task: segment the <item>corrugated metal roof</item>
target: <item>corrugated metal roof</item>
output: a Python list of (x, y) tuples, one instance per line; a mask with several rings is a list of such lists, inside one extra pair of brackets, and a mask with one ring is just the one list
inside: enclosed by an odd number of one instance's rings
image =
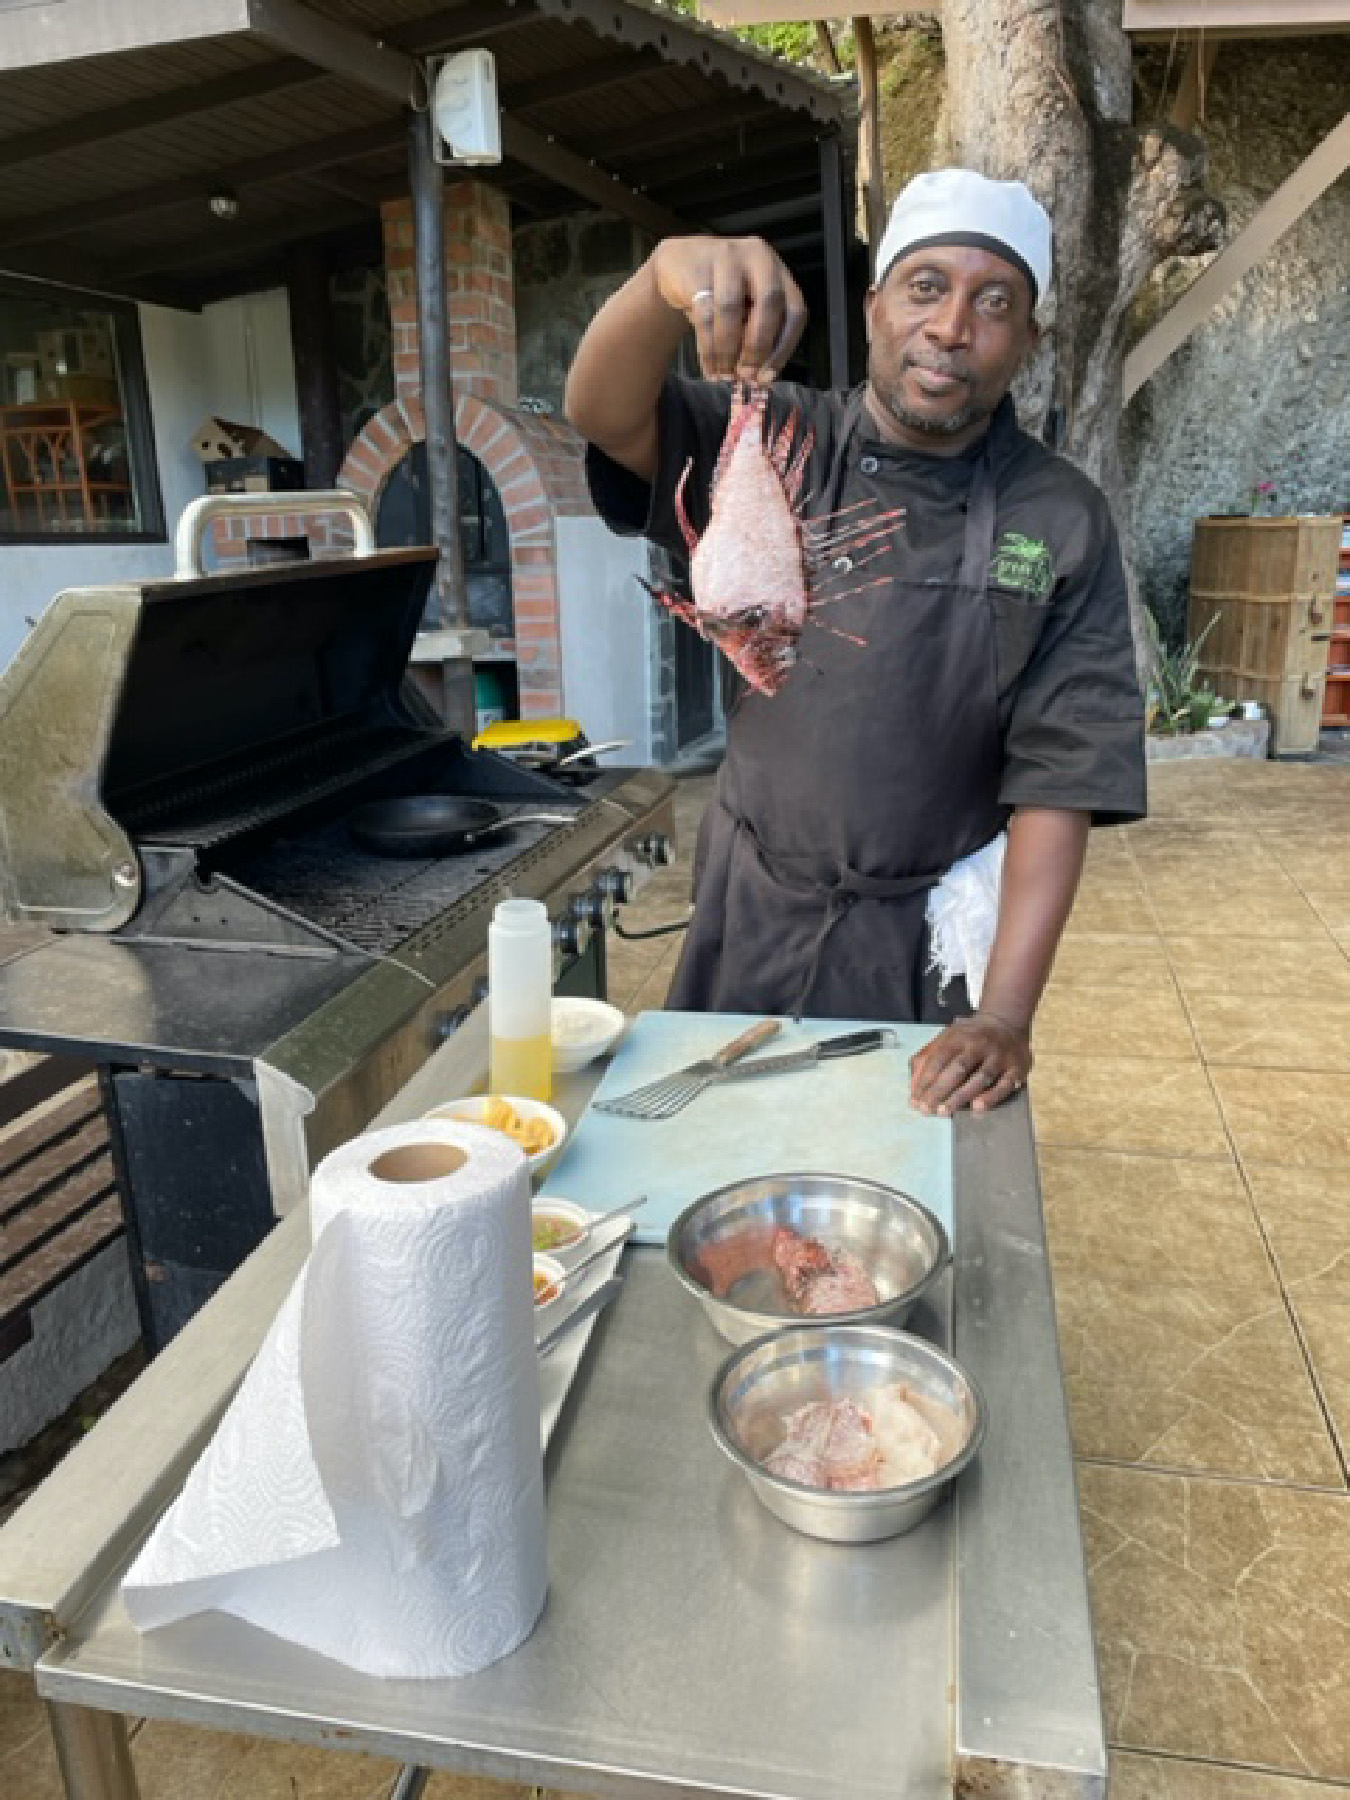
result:
[[(91, 286), (193, 299), (206, 271), (216, 292), (222, 270), (252, 271), (270, 249), (280, 254), (290, 216), (298, 240), (375, 221), (379, 198), (407, 190), (402, 123), (397, 103), (242, 35), (62, 63), (59, 81), (50, 69), (23, 68), (0, 75), (0, 264), (19, 272), (82, 280)], [(593, 163), (696, 227), (731, 212), (752, 219), (766, 205), (769, 236), (787, 205), (794, 240), (810, 232), (819, 139), (839, 129), (851, 168), (853, 99), (850, 87), (790, 66), (647, 0), (462, 0), (458, 7), (432, 7), (432, 0), (308, 0), (311, 10), (419, 54), (481, 40), (495, 52), (503, 111), (526, 126), (521, 149), (537, 166), (509, 161), (481, 175), (499, 182), (534, 218), (574, 212), (588, 205), (535, 151), (540, 139), (556, 142), (564, 169)], [(238, 223), (223, 226), (209, 215), (206, 198), (215, 187), (234, 187), (241, 201)]]

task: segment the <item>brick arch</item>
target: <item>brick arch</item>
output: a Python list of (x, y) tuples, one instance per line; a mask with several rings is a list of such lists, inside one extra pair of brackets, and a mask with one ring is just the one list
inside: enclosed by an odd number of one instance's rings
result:
[[(554, 419), (513, 410), (467, 392), (455, 399), (456, 438), (478, 459), (495, 482), (504, 510), (509, 534), (516, 653), (522, 718), (550, 716), (563, 710), (556, 517), (591, 512), (585, 484), (582, 441), (568, 426)], [(350, 448), (337, 477), (337, 485), (359, 494), (375, 517), (386, 483), (413, 444), (425, 440), (425, 421), (420, 399), (411, 393), (382, 407), (367, 423)]]

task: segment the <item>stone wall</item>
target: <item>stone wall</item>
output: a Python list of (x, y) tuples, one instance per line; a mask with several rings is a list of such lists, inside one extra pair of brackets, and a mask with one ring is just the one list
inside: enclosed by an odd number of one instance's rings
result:
[[(1136, 564), (1143, 591), (1175, 638), (1183, 627), (1193, 520), (1208, 514), (1250, 511), (1253, 489), (1269, 481), (1275, 490), (1265, 511), (1342, 512), (1350, 508), (1350, 177), (1341, 176), (1141, 391), (1127, 412), (1122, 446), (1132, 490)], [(1209, 185), (1227, 208), (1234, 235), (1343, 116), (1350, 87), (1350, 36), (1316, 40), (1224, 43), (1207, 91), (1203, 131), (1210, 153)], [(1147, 300), (1153, 315), (1192, 281), (1202, 265), (1191, 260), (1160, 270)], [(1139, 54), (1143, 118), (1168, 73), (1165, 50)]]
[(387, 289), (383, 267), (354, 267), (335, 273), (330, 283), (334, 352), (338, 380), (343, 442), (348, 445), (378, 411), (397, 396), (392, 357), (392, 330)]
[(517, 228), (513, 234), (520, 394), (529, 401), (541, 401), (560, 412), (567, 369), (584, 330), (605, 300), (625, 281), (646, 255), (650, 245), (640, 232), (622, 220), (591, 214)]

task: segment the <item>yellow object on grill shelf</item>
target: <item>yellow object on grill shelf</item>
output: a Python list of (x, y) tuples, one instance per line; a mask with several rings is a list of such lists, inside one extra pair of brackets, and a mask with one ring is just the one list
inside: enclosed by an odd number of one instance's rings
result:
[(579, 722), (565, 717), (523, 720), (505, 720), (492, 723), (474, 737), (472, 748), (492, 750), (507, 755), (520, 753), (552, 759), (583, 748), (587, 742)]

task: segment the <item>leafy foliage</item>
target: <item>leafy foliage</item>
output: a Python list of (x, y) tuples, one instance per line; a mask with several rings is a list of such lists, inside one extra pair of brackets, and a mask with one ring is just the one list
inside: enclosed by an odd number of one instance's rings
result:
[[(815, 27), (808, 23), (778, 23), (759, 26), (735, 28), (734, 35), (764, 50), (794, 62), (807, 62), (817, 46)], [(696, 11), (695, 0), (664, 0), (674, 10), (692, 17)]]
[(1160, 735), (1176, 735), (1205, 731), (1213, 718), (1228, 710), (1228, 705), (1198, 673), (1203, 645), (1219, 619), (1213, 618), (1197, 638), (1176, 648), (1167, 645), (1153, 611), (1143, 608), (1151, 643), (1152, 663), (1148, 700), (1148, 730)]

